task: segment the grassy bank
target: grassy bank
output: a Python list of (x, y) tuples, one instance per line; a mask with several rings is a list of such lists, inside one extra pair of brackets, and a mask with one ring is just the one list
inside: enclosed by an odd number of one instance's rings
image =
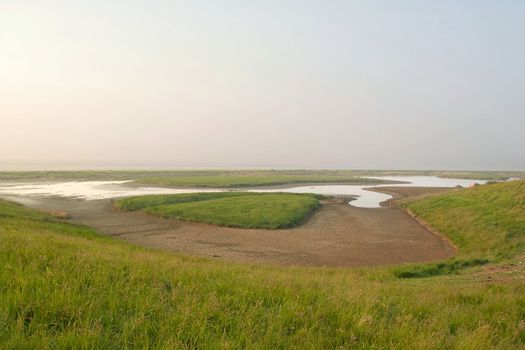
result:
[(484, 265), (490, 262), (500, 262), (524, 253), (525, 249), (525, 180), (502, 183), (495, 183), (468, 189), (458, 190), (437, 196), (432, 196), (418, 200), (406, 200), (400, 204), (408, 209), (420, 219), (446, 236), (458, 249), (457, 256), (450, 260), (433, 264), (419, 265), (409, 265), (396, 269), (395, 274), (403, 278), (415, 278), (451, 274), (476, 266)]
[(320, 207), (319, 199), (323, 196), (307, 194), (271, 193), (224, 192), (226, 193), (205, 193), (189, 194), (142, 196), (126, 198), (115, 201), (114, 205), (119, 209), (128, 211), (141, 210), (149, 214), (170, 218), (232, 227), (273, 229), (294, 227), (303, 222), (316, 210)]
[(446, 194), (403, 204), (415, 214), (426, 221), (430, 225), (446, 235), (459, 249), (459, 255), (463, 257), (479, 257), (495, 259), (509, 258), (525, 251), (525, 181), (513, 181), (505, 183), (498, 183), (450, 192)]
[[(90, 229), (65, 224), (53, 218), (0, 200), (0, 348), (187, 348), (332, 349), (336, 348), (371, 349), (516, 349), (525, 347), (525, 285), (521, 260), (501, 257), (499, 263), (461, 269), (452, 274), (423, 278), (398, 278), (396, 268), (342, 269), (308, 268), (282, 268), (228, 263), (175, 255), (138, 247), (98, 235)], [(488, 249), (505, 250), (496, 242), (489, 239), (458, 246), (469, 256), (482, 255)], [(505, 190), (490, 185), (479, 189), (491, 189), (493, 198), (505, 197)], [(499, 204), (509, 209), (500, 213), (505, 217), (515, 208), (514, 201), (504, 201)], [(453, 193), (462, 196), (478, 195), (475, 189)], [(524, 190), (517, 182), (511, 192)], [(429, 211), (426, 219), (438, 214)], [(477, 241), (477, 236), (465, 238)], [(482, 234), (490, 238), (490, 231)]]

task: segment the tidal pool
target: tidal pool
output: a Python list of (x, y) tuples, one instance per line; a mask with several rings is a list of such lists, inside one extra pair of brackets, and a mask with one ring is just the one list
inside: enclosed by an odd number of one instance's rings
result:
[[(388, 181), (404, 182), (404, 183), (373, 185), (329, 185), (307, 186), (291, 187), (278, 190), (282, 192), (303, 193), (312, 193), (328, 195), (336, 195), (353, 196), (357, 198), (351, 201), (350, 205), (363, 208), (379, 208), (381, 203), (392, 198), (391, 195), (368, 190), (372, 188), (389, 187), (437, 187), (452, 188), (457, 186), (468, 187), (478, 184), (484, 184), (488, 181), (482, 180), (456, 179), (450, 178), (443, 178), (427, 176), (398, 176), (394, 177), (387, 176), (383, 177), (366, 177), (373, 179)], [(256, 192), (274, 192), (277, 190), (253, 190)]]
[[(69, 197), (87, 200), (93, 200), (152, 194), (179, 194), (186, 193), (227, 191), (227, 189), (179, 188), (149, 187), (132, 185), (132, 180), (128, 181), (76, 181), (47, 183), (41, 182), (27, 183), (0, 183), (0, 196), (41, 197), (57, 196), (62, 197)], [(353, 206), (364, 208), (378, 208), (382, 202), (393, 197), (389, 195), (368, 190), (374, 187), (454, 187), (458, 186), (469, 187), (475, 184), (485, 184), (485, 180), (474, 180), (443, 178), (424, 176), (389, 176), (387, 177), (370, 177), (374, 179), (389, 181), (401, 181), (406, 183), (398, 184), (370, 185), (328, 185), (294, 186), (268, 189), (260, 188), (243, 189), (243, 191), (260, 192), (314, 193), (318, 194), (347, 196), (356, 198), (349, 203)]]

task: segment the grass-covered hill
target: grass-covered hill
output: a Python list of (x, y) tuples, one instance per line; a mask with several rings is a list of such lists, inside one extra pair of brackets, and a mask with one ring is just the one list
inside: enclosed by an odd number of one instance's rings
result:
[(323, 196), (308, 194), (276, 193), (219, 192), (221, 193), (205, 193), (166, 195), (154, 195), (142, 196), (120, 199), (114, 202), (116, 208), (128, 211), (141, 210), (149, 214), (170, 218), (232, 227), (272, 229), (293, 227), (302, 223), (320, 207), (320, 200)]
[[(443, 203), (436, 197), (409, 205), (428, 222), (451, 222), (439, 228), (445, 233), (454, 232), (450, 237), (459, 247), (459, 258), (490, 257), (492, 261), (486, 265), (449, 271), (438, 276), (419, 278), (402, 278), (397, 267), (359, 269), (285, 268), (229, 263), (189, 257), (146, 249), (101, 236), (90, 229), (71, 225), (11, 203), (0, 201), (0, 349), (68, 348), (119, 349), (125, 348), (238, 349), (491, 349), (519, 349), (525, 347), (525, 282), (523, 278), (523, 231), (508, 235), (501, 232), (501, 225), (513, 224), (523, 213), (523, 202), (504, 199), (523, 196), (523, 181), (507, 184), (486, 186), (447, 194)], [(479, 223), (486, 219), (459, 220), (454, 207), (459, 198), (466, 198), (458, 208), (469, 207), (473, 213), (478, 213), (479, 200), (487, 197), (495, 199), (499, 209), (496, 224)], [(511, 255), (501, 254), (509, 247), (513, 247)]]

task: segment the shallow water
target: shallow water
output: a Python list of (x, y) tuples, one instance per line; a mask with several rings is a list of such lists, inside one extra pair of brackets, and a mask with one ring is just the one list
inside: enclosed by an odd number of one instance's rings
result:
[(377, 187), (381, 185), (374, 186), (350, 185), (316, 185), (314, 186), (302, 186), (278, 189), (257, 189), (252, 192), (277, 192), (275, 191), (291, 193), (312, 193), (326, 195), (339, 195), (351, 197), (355, 197), (355, 199), (350, 202), (351, 205), (364, 208), (375, 208), (380, 207), (380, 203), (393, 197), (391, 195), (366, 190), (367, 187)]
[[(174, 194), (204, 192), (213, 192), (228, 191), (224, 189), (180, 188), (146, 187), (132, 186), (130, 181), (72, 181), (70, 182), (60, 182), (46, 183), (42, 182), (26, 183), (0, 183), (0, 195), (6, 196), (41, 197), (51, 196), (70, 197), (88, 200), (102, 199), (151, 194)], [(328, 195), (339, 195), (357, 198), (349, 203), (355, 207), (368, 208), (378, 208), (382, 202), (392, 198), (390, 195), (367, 190), (373, 187), (386, 187), (390, 186), (403, 187), (454, 187), (458, 186), (467, 187), (477, 184), (485, 184), (485, 180), (474, 180), (441, 178), (425, 176), (397, 176), (395, 177), (371, 177), (375, 179), (407, 182), (403, 184), (367, 185), (328, 185), (294, 186), (276, 189), (245, 189), (248, 191), (261, 193), (274, 192), (301, 193), (312, 193)]]
[[(394, 177), (369, 177), (367, 178), (390, 181), (406, 182), (399, 184), (369, 185), (326, 185), (293, 187), (280, 189), (281, 192), (304, 193), (312, 193), (328, 195), (337, 195), (356, 196), (356, 199), (350, 202), (352, 206), (364, 208), (380, 208), (380, 203), (392, 198), (391, 195), (368, 190), (367, 189), (378, 187), (445, 187), (452, 188), (458, 186), (469, 187), (475, 184), (485, 184), (486, 180), (474, 180), (460, 179), (442, 178), (427, 176), (398, 176)], [(274, 192), (277, 190), (254, 190), (254, 192)]]
[(37, 182), (33, 183), (17, 184), (0, 184), (0, 195), (37, 196), (49, 196), (70, 197), (88, 200), (93, 200), (153, 194), (177, 194), (201, 192), (218, 192), (218, 189), (177, 189), (158, 187), (141, 187), (128, 185), (133, 181), (81, 181), (42, 183)]
[(458, 186), (467, 187), (473, 186), (475, 184), (484, 184), (488, 181), (484, 180), (473, 180), (467, 179), (447, 178), (443, 178), (431, 176), (386, 176), (382, 177), (366, 177), (372, 179), (393, 181), (408, 182), (407, 184), (386, 185), (374, 186), (375, 187), (387, 186), (406, 187), (448, 187), (450, 188)]

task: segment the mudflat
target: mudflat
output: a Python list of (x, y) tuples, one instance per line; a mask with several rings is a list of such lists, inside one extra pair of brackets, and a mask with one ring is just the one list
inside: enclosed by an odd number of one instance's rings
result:
[[(69, 215), (68, 221), (93, 227), (102, 233), (140, 245), (192, 255), (234, 261), (288, 266), (292, 265), (345, 267), (369, 266), (413, 262), (428, 262), (447, 258), (455, 254), (455, 249), (443, 238), (429, 231), (396, 205), (373, 209), (352, 207), (343, 200), (328, 201), (304, 224), (296, 228), (272, 230), (230, 228), (165, 219), (138, 212), (122, 212), (113, 210), (111, 200), (94, 200), (90, 201), (66, 198), (19, 198), (15, 200), (31, 207), (50, 211), (66, 211)], [(397, 198), (409, 195), (421, 195), (445, 190), (425, 188), (416, 189), (390, 187), (377, 189), (392, 194)]]

